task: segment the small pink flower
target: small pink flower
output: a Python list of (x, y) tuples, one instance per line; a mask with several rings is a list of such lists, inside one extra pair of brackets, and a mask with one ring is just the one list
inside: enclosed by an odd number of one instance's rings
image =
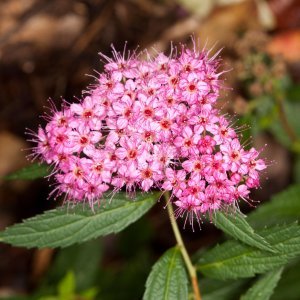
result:
[(182, 195), (182, 193), (186, 187), (186, 172), (183, 170), (176, 171), (171, 168), (167, 168), (165, 171), (165, 178), (166, 178), (163, 184), (162, 183), (162, 188), (165, 190), (173, 190), (173, 193), (178, 197)]
[(71, 104), (70, 109), (71, 112), (76, 115), (80, 117), (80, 119), (73, 119), (70, 125), (74, 128), (78, 127), (82, 122), (83, 126), (89, 127), (92, 130), (101, 130), (102, 120), (105, 115), (105, 107), (97, 102), (95, 103), (93, 99), (89, 96), (86, 96), (81, 104)]
[(97, 131), (90, 131), (89, 127), (84, 127), (82, 126), (77, 129), (77, 131), (72, 131), (69, 133), (69, 137), (68, 142), (65, 146), (70, 149), (73, 153), (78, 153), (82, 152), (87, 155), (89, 155), (89, 146), (96, 144), (100, 141), (102, 135), (101, 132)]
[(200, 153), (205, 154), (211, 154), (213, 153), (215, 144), (216, 144), (214, 140), (211, 136), (207, 135), (204, 136), (204, 137), (199, 140), (198, 144)]
[(220, 146), (221, 151), (224, 153), (224, 161), (229, 164), (229, 167), (232, 172), (237, 172), (243, 162), (246, 162), (248, 159), (248, 155), (246, 151), (242, 149), (242, 148), (237, 138), (234, 139)]
[(174, 141), (174, 145), (179, 148), (183, 157), (187, 157), (189, 155), (195, 155), (199, 153), (197, 146), (198, 143), (200, 139), (200, 135), (198, 134), (194, 134), (191, 128), (187, 126), (182, 129), (182, 135), (175, 138)]
[(132, 138), (127, 137), (123, 136), (119, 141), (120, 147), (116, 149), (115, 154), (118, 158), (127, 161), (131, 163), (136, 164), (139, 162), (143, 162), (147, 160), (149, 154), (145, 150), (146, 146), (143, 142), (132, 137)]
[(196, 102), (199, 97), (208, 94), (209, 90), (208, 86), (204, 81), (200, 80), (198, 74), (194, 73), (189, 73), (186, 78), (184, 78), (180, 81), (179, 86), (182, 90), (182, 97), (190, 104), (192, 104)]
[(155, 161), (153, 161), (149, 163), (144, 163), (139, 166), (139, 168), (141, 175), (141, 187), (143, 191), (148, 191), (153, 185), (157, 186), (158, 182), (162, 179), (162, 172), (159, 163)]
[(49, 139), (45, 131), (40, 127), (39, 126), (38, 133), (36, 136), (36, 139), (32, 140), (35, 142), (37, 141), (38, 144), (36, 148), (35, 149), (36, 154), (39, 155), (49, 164), (52, 162), (54, 155), (53, 151), (51, 145), (50, 147)]

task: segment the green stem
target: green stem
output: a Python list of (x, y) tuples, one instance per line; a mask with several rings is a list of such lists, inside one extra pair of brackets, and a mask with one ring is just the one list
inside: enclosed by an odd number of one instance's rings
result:
[(178, 246), (180, 250), (187, 269), (190, 276), (194, 293), (194, 296), (195, 300), (201, 300), (200, 290), (198, 284), (197, 274), (196, 269), (192, 263), (189, 255), (187, 251), (180, 233), (174, 214), (173, 208), (170, 200), (170, 196), (169, 192), (165, 192), (165, 198), (166, 200), (169, 217), (174, 234)]
[(279, 120), (281, 123), (283, 129), (286, 133), (290, 140), (293, 146), (300, 142), (297, 133), (292, 125), (289, 120), (285, 110), (284, 104), (286, 97), (285, 91), (284, 90), (280, 85), (278, 82), (274, 81), (273, 83), (274, 85), (274, 95), (273, 95), (278, 106), (279, 116)]
[(279, 118), (281, 122), (282, 126), (292, 143), (293, 143), (297, 142), (298, 138), (296, 133), (294, 129), (290, 124), (285, 112), (284, 104), (284, 100), (282, 96), (280, 95), (279, 94), (276, 98), (277, 104), (278, 102), (279, 114)]

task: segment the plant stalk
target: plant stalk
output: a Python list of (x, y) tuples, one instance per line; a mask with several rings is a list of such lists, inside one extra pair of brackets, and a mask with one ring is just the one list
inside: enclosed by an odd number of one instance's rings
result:
[(174, 214), (173, 208), (170, 200), (170, 196), (169, 192), (165, 192), (165, 198), (166, 200), (169, 217), (173, 231), (178, 246), (180, 250), (191, 280), (195, 300), (201, 300), (201, 296), (199, 287), (198, 282), (196, 269), (192, 263), (189, 255), (184, 244), (183, 240), (176, 221)]
[(298, 140), (297, 135), (294, 129), (290, 124), (288, 119), (286, 115), (283, 103), (283, 99), (280, 97), (277, 98), (277, 99), (279, 110), (279, 118), (282, 124), (282, 126), (292, 143), (294, 143)]
[(296, 132), (292, 125), (290, 123), (286, 114), (284, 106), (285, 95), (284, 91), (280, 86), (276, 85), (275, 87), (274, 96), (276, 102), (277, 102), (279, 113), (279, 119), (281, 123), (284, 130), (292, 143), (296, 143), (298, 141), (298, 137)]

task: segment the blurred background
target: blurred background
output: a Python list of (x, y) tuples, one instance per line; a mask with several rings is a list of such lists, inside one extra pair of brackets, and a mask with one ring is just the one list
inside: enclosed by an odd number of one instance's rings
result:
[[(32, 181), (5, 181), (2, 177), (31, 163), (25, 158), (32, 146), (26, 141), (25, 128), (36, 130), (39, 124), (44, 124), (44, 120), (40, 118), (48, 104), (47, 99), (52, 98), (59, 108), (62, 97), (70, 102), (81, 97), (81, 91), (94, 82), (92, 76), (103, 69), (98, 52), (110, 55), (112, 42), (116, 49), (122, 51), (126, 41), (128, 49), (146, 48), (151, 52), (161, 51), (170, 52), (170, 42), (190, 42), (190, 35), (200, 38), (201, 44), (216, 51), (222, 47), (223, 69), (232, 70), (224, 75), (226, 89), (222, 94), (219, 104), (223, 111), (235, 115), (236, 125), (249, 124), (249, 128), (243, 132), (246, 141), (249, 137), (258, 148), (268, 144), (263, 153), (270, 165), (262, 180), (262, 189), (255, 191), (251, 198), (263, 202), (292, 183), (300, 183), (300, 0), (135, 0), (25, 0), (0, 0), (0, 229), (58, 205), (47, 197), (51, 189), (47, 179)], [(61, 250), (46, 249), (30, 250), (0, 244), (0, 298), (21, 297), (28, 299), (65, 299), (74, 294), (79, 299), (141, 299), (146, 279), (152, 265), (161, 254), (175, 243), (169, 222), (162, 203), (158, 203), (149, 214), (120, 234)], [(190, 252), (213, 245), (222, 235), (210, 224), (204, 223), (201, 231), (192, 232), (188, 227), (183, 230), (184, 237)], [(251, 208), (242, 205), (243, 213)]]

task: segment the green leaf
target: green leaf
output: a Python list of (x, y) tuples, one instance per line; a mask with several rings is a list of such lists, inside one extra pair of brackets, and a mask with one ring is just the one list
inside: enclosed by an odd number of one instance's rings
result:
[(101, 236), (119, 232), (135, 221), (143, 215), (153, 206), (158, 195), (157, 193), (149, 194), (140, 194), (134, 199), (127, 199), (126, 193), (120, 193), (115, 196), (113, 200), (108, 199), (98, 207), (94, 207), (94, 212), (86, 205), (82, 204), (78, 204), (73, 208), (66, 206), (49, 211), (35, 217), (26, 220), (22, 223), (8, 227), (5, 231), (0, 234), (0, 239), (4, 242), (17, 246), (32, 247), (65, 247), (76, 243), (80, 243)]
[(75, 281), (75, 276), (73, 272), (69, 271), (59, 284), (58, 287), (58, 294), (60, 299), (63, 300), (72, 299), (75, 294), (75, 288), (76, 290)]
[(143, 299), (146, 300), (182, 300), (188, 298), (188, 290), (187, 286), (188, 282), (186, 271), (183, 262), (180, 251), (178, 247), (175, 247), (170, 249), (155, 263), (149, 276), (146, 283), (146, 290)]
[(272, 197), (271, 201), (261, 205), (248, 216), (249, 223), (255, 227), (263, 227), (267, 225), (272, 225), (287, 222), (291, 222), (299, 220), (300, 212), (300, 185), (298, 184), (288, 188), (288, 189)]
[(289, 225), (282, 225), (260, 231), (260, 235), (268, 241), (277, 252), (276, 253), (272, 253), (254, 248), (236, 241), (229, 241), (217, 246), (205, 253), (199, 261), (197, 267), (198, 270), (208, 277), (219, 279), (229, 279), (253, 277), (256, 274), (260, 274), (282, 266), (292, 259), (300, 254), (300, 227), (296, 224), (291, 224)]
[(200, 279), (200, 288), (203, 300), (214, 300), (218, 299), (227, 300), (238, 299), (238, 297), (241, 293), (244, 287), (247, 283), (247, 280), (243, 279), (243, 280), (228, 281), (224, 281), (216, 280), (209, 278), (203, 278), (205, 279)]
[(282, 275), (282, 278), (279, 282), (271, 298), (273, 300), (280, 300), (284, 299), (293, 300), (299, 300), (300, 290), (300, 259), (296, 260), (298, 261), (293, 260), (290, 264), (286, 266)]
[(213, 221), (217, 228), (221, 229), (222, 231), (231, 236), (235, 239), (240, 241), (251, 246), (264, 250), (274, 252), (274, 249), (268, 244), (264, 238), (254, 232), (254, 230), (248, 223), (245, 219), (245, 216), (238, 212), (232, 213), (234, 212), (227, 212), (229, 213), (218, 211), (213, 218)]
[(278, 269), (270, 272), (264, 275), (257, 281), (255, 283), (241, 298), (240, 300), (269, 300), (272, 295), (277, 284), (281, 277), (282, 272), (284, 268), (280, 268)]
[(8, 175), (4, 177), (4, 179), (9, 180), (33, 180), (39, 178), (45, 177), (45, 176), (49, 175), (51, 167), (49, 165), (41, 164), (33, 164), (29, 166), (21, 169)]

